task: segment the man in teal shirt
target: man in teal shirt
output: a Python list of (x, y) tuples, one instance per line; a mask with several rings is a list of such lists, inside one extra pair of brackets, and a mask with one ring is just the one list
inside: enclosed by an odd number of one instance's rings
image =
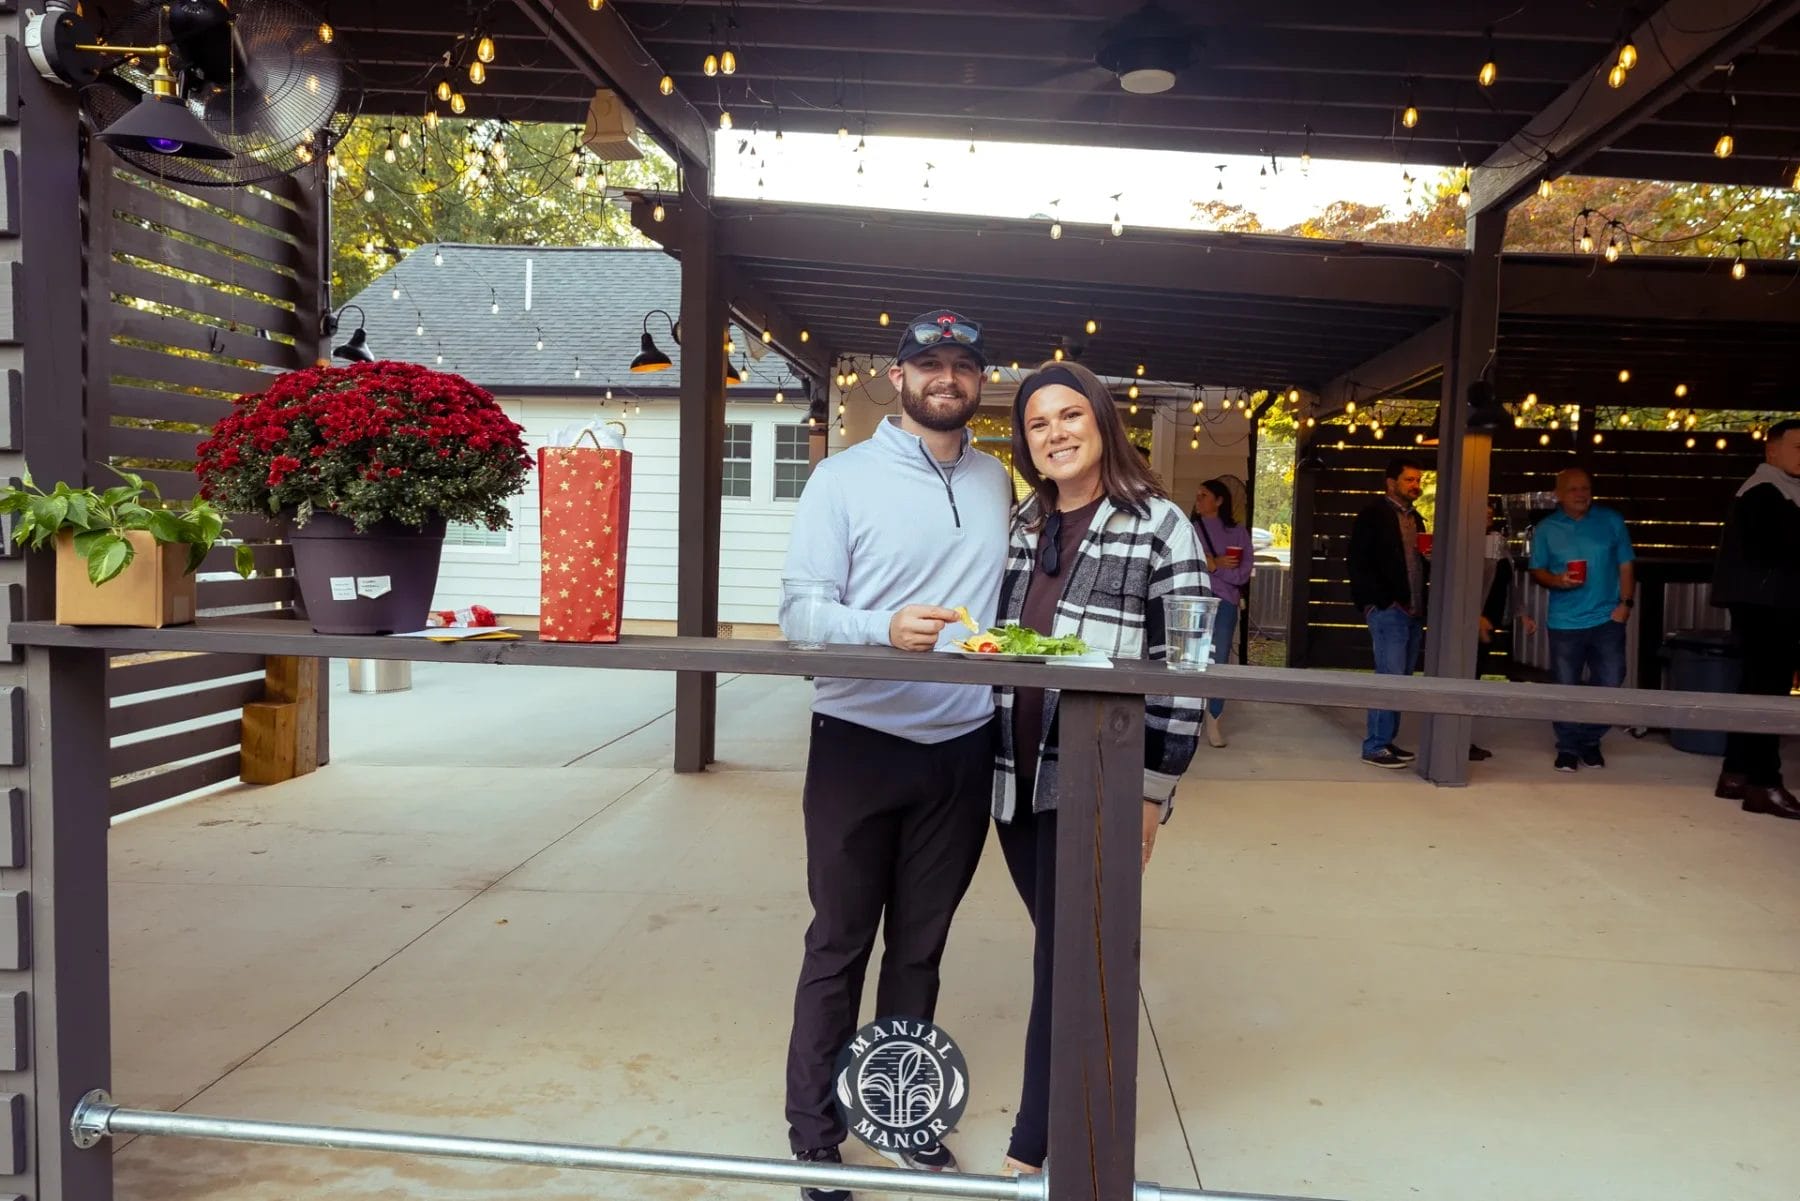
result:
[[(1554, 678), (1558, 684), (1621, 687), (1626, 676), (1626, 627), (1635, 599), (1634, 554), (1624, 520), (1616, 511), (1593, 504), (1593, 479), (1583, 468), (1569, 468), (1558, 474), (1556, 492), (1560, 509), (1539, 523), (1533, 537), (1530, 565), (1532, 578), (1550, 591), (1547, 623)], [(1554, 721), (1556, 741), (1555, 770), (1573, 773), (1582, 766), (1605, 767), (1600, 745), (1607, 725)]]

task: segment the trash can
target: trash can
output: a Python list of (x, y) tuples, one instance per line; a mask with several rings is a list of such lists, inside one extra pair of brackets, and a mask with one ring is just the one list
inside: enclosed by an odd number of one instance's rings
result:
[[(1742, 671), (1742, 651), (1733, 633), (1721, 630), (1689, 630), (1667, 635), (1660, 652), (1665, 666), (1665, 686), (1671, 690), (1733, 694), (1739, 690)], [(1689, 729), (1672, 729), (1669, 736), (1671, 746), (1688, 753), (1722, 756), (1726, 753), (1726, 732)]]
[(411, 662), (404, 660), (349, 659), (349, 691), (359, 693), (383, 693), (409, 690), (411, 686)]

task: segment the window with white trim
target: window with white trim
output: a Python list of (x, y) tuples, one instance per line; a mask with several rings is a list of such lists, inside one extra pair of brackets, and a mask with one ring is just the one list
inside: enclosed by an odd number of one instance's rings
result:
[(800, 497), (810, 473), (810, 433), (804, 424), (784, 424), (776, 427), (774, 470), (774, 499), (779, 500), (794, 500)]
[(513, 531), (506, 529), (492, 530), (479, 523), (449, 522), (447, 526), (444, 545), (448, 548), (475, 550), (491, 549), (504, 551), (510, 544)]
[(730, 498), (747, 498), (751, 497), (753, 429), (749, 423), (728, 423), (725, 428), (722, 496)]

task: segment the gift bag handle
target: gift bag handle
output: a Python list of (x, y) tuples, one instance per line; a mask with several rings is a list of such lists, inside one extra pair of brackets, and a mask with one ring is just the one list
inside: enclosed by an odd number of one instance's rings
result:
[[(579, 446), (583, 437), (592, 442), (596, 451), (605, 449), (599, 443), (597, 437), (592, 428), (588, 427), (582, 430), (574, 446)], [(610, 426), (616, 426), (620, 431), (622, 437), (627, 436), (628, 432), (623, 422), (614, 420), (604, 423)]]

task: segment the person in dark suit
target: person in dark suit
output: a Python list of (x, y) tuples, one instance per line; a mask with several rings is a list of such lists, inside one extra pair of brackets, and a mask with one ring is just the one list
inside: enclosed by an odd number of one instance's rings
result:
[[(1371, 635), (1376, 673), (1410, 676), (1416, 667), (1422, 644), (1428, 550), (1421, 553), (1418, 536), (1426, 531), (1423, 519), (1414, 506), (1423, 489), (1423, 466), (1416, 461), (1397, 457), (1387, 466), (1385, 495), (1365, 508), (1356, 518), (1349, 541), (1349, 568), (1353, 601), (1366, 619)], [(1407, 767), (1417, 756), (1394, 746), (1401, 715), (1391, 710), (1369, 710), (1362, 752), (1363, 762), (1389, 770)]]
[[(1771, 427), (1765, 444), (1766, 460), (1738, 491), (1726, 522), (1712, 585), (1712, 603), (1730, 609), (1733, 630), (1743, 645), (1742, 693), (1786, 697), (1800, 665), (1800, 420), (1790, 418)], [(1744, 811), (1800, 820), (1800, 802), (1783, 784), (1778, 735), (1731, 732), (1715, 796), (1740, 801)]]

